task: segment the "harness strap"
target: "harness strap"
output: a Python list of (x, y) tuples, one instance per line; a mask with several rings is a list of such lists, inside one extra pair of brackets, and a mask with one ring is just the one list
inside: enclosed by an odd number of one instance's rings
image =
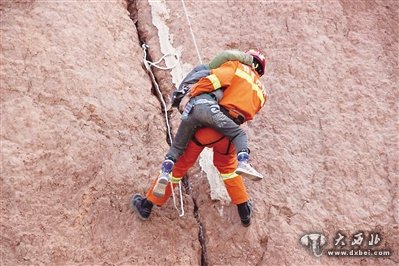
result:
[[(224, 136), (223, 136), (217, 140), (208, 144), (203, 144), (194, 136), (193, 135), (192, 140), (197, 146), (203, 147), (214, 144), (220, 141), (226, 137)], [(232, 140), (229, 140), (229, 142), (225, 153), (224, 154), (224, 155), (228, 155), (229, 153), (230, 147), (231, 149)]]
[(192, 138), (192, 141), (197, 145), (201, 147), (206, 147), (204, 146), (212, 145), (220, 141), (226, 137), (224, 136), (223, 136), (217, 140), (206, 144), (202, 144), (194, 135)]
[(221, 105), (220, 104), (220, 109), (223, 113), (237, 124), (240, 125), (244, 123), (245, 121), (245, 116), (239, 112), (235, 110), (229, 110), (223, 106)]
[(232, 140), (229, 140), (228, 147), (227, 147), (225, 155), (228, 155), (229, 153), (230, 148), (231, 146)]

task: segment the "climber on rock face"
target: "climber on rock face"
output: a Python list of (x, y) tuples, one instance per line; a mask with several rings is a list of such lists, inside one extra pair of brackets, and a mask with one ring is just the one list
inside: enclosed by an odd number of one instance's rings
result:
[[(182, 113), (182, 120), (172, 144), (165, 157), (154, 193), (162, 197), (172, 169), (174, 164), (184, 151), (189, 141), (199, 127), (210, 127), (232, 140), (237, 150), (237, 156), (239, 163), (236, 172), (252, 180), (260, 180), (264, 177), (259, 173), (248, 163), (249, 157), (248, 139), (244, 130), (240, 128), (240, 124), (252, 119), (265, 103), (266, 97), (259, 79), (265, 70), (265, 57), (259, 52), (252, 49), (245, 53), (238, 51), (225, 51), (215, 57), (208, 66), (202, 65), (198, 66), (185, 78), (180, 86), (189, 86), (188, 92), (182, 97), (179, 108)], [(196, 84), (187, 85), (192, 82)], [(171, 104), (176, 106), (176, 102)]]
[[(164, 198), (167, 193), (167, 185), (175, 179), (180, 179), (196, 160), (199, 154), (194, 153), (200, 147), (208, 146), (215, 141), (220, 144), (218, 140), (200, 142), (196, 141), (198, 133), (193, 137), (196, 131), (200, 128), (205, 127), (214, 129), (220, 134), (219, 138), (227, 141), (228, 146), (224, 147), (217, 146), (218, 150), (224, 150), (225, 154), (229, 156), (229, 160), (223, 159), (220, 160), (227, 163), (228, 174), (218, 160), (213, 161), (224, 179), (230, 179), (241, 178), (242, 187), (238, 193), (246, 201), (232, 200), (237, 205), (243, 225), (249, 225), (251, 209), (248, 196), (240, 175), (247, 177), (252, 180), (260, 180), (264, 177), (248, 164), (249, 154), (247, 135), (239, 126), (244, 122), (252, 119), (265, 103), (266, 97), (259, 79), (265, 72), (265, 58), (259, 51), (251, 50), (245, 53), (237, 51), (226, 51), (218, 55), (208, 66), (202, 65), (195, 68), (183, 81), (179, 88), (184, 88), (178, 100), (172, 100), (172, 106), (178, 106), (182, 114), (182, 121), (172, 144), (162, 165), (161, 173), (154, 182), (146, 199), (138, 195), (133, 200), (133, 207), (138, 213), (141, 218), (148, 217), (152, 208), (147, 208), (148, 215), (145, 215), (145, 209), (153, 203), (157, 204), (153, 198)], [(178, 165), (185, 171), (176, 175), (175, 170)], [(187, 168), (184, 160), (191, 162)], [(214, 149), (217, 159), (215, 146), (211, 145)], [(183, 166), (180, 164), (183, 159)], [(231, 169), (234, 164), (235, 168)]]

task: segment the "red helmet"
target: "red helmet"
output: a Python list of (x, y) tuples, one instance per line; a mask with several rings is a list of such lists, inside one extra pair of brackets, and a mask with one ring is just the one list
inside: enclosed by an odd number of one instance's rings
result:
[(266, 60), (264, 55), (260, 52), (252, 49), (246, 52), (246, 53), (251, 55), (254, 58), (253, 65), (254, 68), (261, 77), (265, 72), (266, 68)]

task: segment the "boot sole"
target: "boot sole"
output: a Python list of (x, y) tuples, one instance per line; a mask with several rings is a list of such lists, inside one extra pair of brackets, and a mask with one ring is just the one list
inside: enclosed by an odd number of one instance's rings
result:
[(153, 195), (158, 198), (160, 198), (164, 197), (167, 184), (168, 184), (168, 181), (164, 179), (159, 179), (153, 190)]
[(134, 211), (138, 216), (141, 220), (145, 221), (149, 219), (142, 216), (141, 215), (139, 211), (136, 207), (134, 203), (134, 200), (137, 195), (139, 195), (141, 198), (141, 195), (137, 194), (135, 194), (131, 199), (131, 206)]
[(241, 221), (242, 226), (247, 227), (249, 227), (251, 225), (251, 221), (250, 219), (248, 223), (246, 223), (246, 224)]
[(263, 179), (263, 176), (257, 176), (250, 173), (246, 172), (245, 171), (241, 169), (238, 169), (234, 172), (237, 174), (247, 178), (253, 181), (259, 181)]

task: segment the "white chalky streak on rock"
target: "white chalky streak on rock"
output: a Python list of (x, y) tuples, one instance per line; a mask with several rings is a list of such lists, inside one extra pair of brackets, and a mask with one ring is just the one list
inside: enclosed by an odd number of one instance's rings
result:
[[(164, 55), (170, 53), (174, 54), (178, 54), (179, 59), (181, 55), (181, 51), (179, 51), (172, 46), (171, 40), (173, 37), (169, 32), (169, 28), (166, 24), (165, 20), (169, 18), (169, 13), (165, 3), (163, 2), (156, 2), (148, 1), (151, 7), (152, 21), (153, 25), (158, 29), (158, 34), (160, 45), (161, 51)], [(183, 73), (181, 65), (179, 61), (176, 65), (176, 59), (173, 55), (165, 57), (165, 62), (167, 67), (171, 67), (176, 66), (171, 70), (172, 80), (176, 87), (183, 78)]]
[[(171, 37), (169, 33), (169, 29), (165, 22), (165, 20), (169, 18), (168, 10), (164, 2), (150, 2), (149, 3), (151, 7), (152, 20), (153, 24), (158, 30), (158, 35), (162, 54), (173, 53), (178, 53), (180, 57), (181, 52), (174, 48), (171, 43)], [(200, 154), (200, 163), (201, 169), (205, 172), (211, 189), (211, 199), (216, 200), (220, 200), (226, 202), (230, 202), (230, 198), (216, 168), (213, 166), (213, 154), (211, 150), (207, 148)], [(180, 63), (171, 70), (172, 80), (176, 87), (183, 78), (183, 69)], [(172, 55), (165, 58), (166, 66), (169, 67), (175, 65), (175, 59)]]
[(201, 154), (199, 163), (202, 169), (206, 174), (211, 190), (211, 200), (219, 200), (227, 203), (231, 201), (223, 182), (220, 177), (219, 173), (213, 164), (213, 153), (211, 149), (205, 148)]

